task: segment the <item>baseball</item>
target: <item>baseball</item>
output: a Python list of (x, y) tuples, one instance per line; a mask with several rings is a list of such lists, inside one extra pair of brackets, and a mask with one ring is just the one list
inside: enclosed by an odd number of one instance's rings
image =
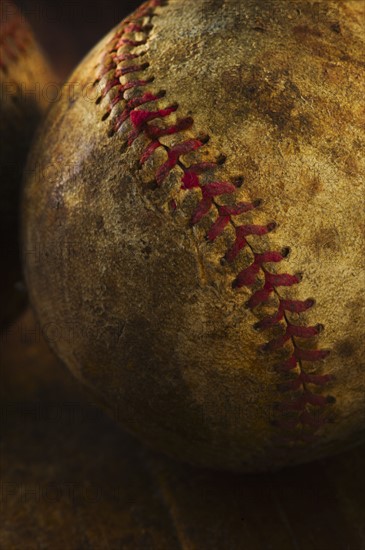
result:
[(24, 167), (31, 140), (38, 124), (49, 103), (45, 90), (47, 83), (55, 81), (47, 62), (44, 58), (25, 18), (10, 1), (0, 0), (0, 172), (0, 242), (3, 260), (6, 264), (6, 270), (2, 270), (0, 278), (1, 307), (0, 326), (8, 323), (12, 318), (16, 310), (23, 304), (24, 296), (15, 291), (13, 284), (21, 278), (20, 260), (18, 248), (18, 229), (19, 219), (18, 215), (20, 186)]
[(151, 446), (193, 464), (236, 471), (266, 471), (327, 456), (364, 441), (365, 397), (364, 332), (364, 130), (365, 54), (364, 2), (355, 1), (269, 0), (150, 0), (103, 38), (74, 72), (60, 99), (50, 111), (32, 150), (27, 179), (24, 190), (22, 232), (26, 279), (32, 303), (51, 346), (68, 367), (129, 430)]

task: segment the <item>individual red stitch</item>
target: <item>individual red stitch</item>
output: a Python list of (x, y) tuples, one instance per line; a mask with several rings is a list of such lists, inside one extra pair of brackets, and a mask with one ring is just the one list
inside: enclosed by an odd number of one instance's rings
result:
[(103, 68), (99, 73), (98, 78), (99, 80), (106, 74), (112, 70), (114, 70), (116, 67), (116, 63), (113, 61), (108, 65), (104, 67)]
[(187, 190), (200, 187), (199, 182), (198, 174), (194, 171), (190, 170), (186, 170), (183, 177), (182, 178), (182, 182), (181, 189), (186, 190)]
[(147, 85), (152, 81), (149, 79), (145, 80), (136, 80), (127, 82), (124, 84), (120, 86), (119, 90), (124, 93), (126, 91), (133, 88), (138, 87), (142, 87)]
[(130, 115), (130, 119), (135, 129), (131, 131), (128, 138), (128, 144), (131, 145), (138, 136), (145, 130), (145, 126), (147, 122), (152, 120), (159, 119), (166, 117), (177, 110), (177, 106), (170, 106), (170, 107), (153, 112), (154, 111), (149, 111), (135, 110), (131, 111)]
[(161, 97), (157, 94), (154, 94), (149, 92), (145, 92), (142, 96), (139, 96), (128, 101), (127, 104), (125, 111), (129, 110), (129, 112), (137, 107), (147, 103), (150, 102), (158, 100)]
[(111, 89), (119, 85), (119, 79), (115, 78), (106, 83), (106, 84), (102, 92), (102, 97), (105, 97)]
[(280, 302), (281, 307), (285, 310), (292, 312), (299, 313), (304, 312), (311, 308), (314, 304), (314, 300), (310, 299), (303, 301), (287, 300), (281, 299)]
[(228, 194), (235, 192), (235, 187), (228, 182), (212, 182), (200, 187), (202, 194), (202, 198), (197, 207), (191, 218), (191, 225), (194, 225), (200, 221), (210, 210), (213, 203), (213, 198), (217, 196)]
[(255, 262), (259, 264), (261, 266), (265, 263), (272, 263), (281, 262), (285, 257), (285, 256), (282, 252), (272, 251), (266, 251), (266, 252), (259, 254), (255, 253)]
[(313, 384), (319, 386), (323, 386), (329, 382), (334, 378), (329, 375), (312, 375), (302, 372), (295, 378), (287, 382), (283, 383), (278, 386), (281, 391), (294, 391), (299, 389), (304, 384)]
[[(278, 385), (279, 392), (301, 391), (301, 396), (278, 404), (278, 410), (284, 413), (297, 414), (294, 418), (277, 420), (276, 424), (285, 430), (292, 432), (288, 440), (310, 441), (317, 430), (327, 422), (326, 418), (314, 414), (311, 407), (320, 409), (334, 400), (311, 391), (308, 386), (323, 387), (332, 380), (332, 376), (305, 373), (303, 362), (315, 362), (324, 360), (330, 352), (322, 349), (300, 347), (296, 339), (315, 339), (323, 329), (322, 325), (310, 326), (292, 324), (287, 313), (300, 315), (315, 305), (314, 299), (300, 300), (285, 299), (280, 296), (278, 289), (295, 285), (301, 282), (301, 274), (275, 273), (268, 271), (266, 264), (282, 262), (288, 255), (289, 249), (256, 253), (246, 238), (252, 235), (263, 236), (276, 229), (275, 221), (266, 225), (244, 224), (236, 225), (233, 220), (234, 216), (241, 215), (260, 206), (262, 200), (256, 200), (251, 203), (238, 203), (232, 206), (217, 204), (216, 197), (233, 194), (243, 182), (243, 178), (238, 178), (234, 185), (229, 182), (201, 182), (199, 176), (217, 168), (224, 161), (225, 157), (215, 163), (200, 162), (186, 167), (180, 158), (204, 146), (205, 140), (189, 139), (170, 147), (162, 144), (158, 138), (182, 132), (193, 126), (192, 117), (181, 118), (173, 125), (154, 125), (149, 123), (153, 120), (163, 121), (179, 108), (175, 105), (152, 112), (136, 109), (149, 101), (157, 101), (160, 97), (148, 92), (126, 102), (122, 114), (117, 115), (114, 121), (114, 131), (118, 130), (122, 122), (129, 120), (132, 126), (128, 142), (130, 146), (141, 133), (150, 140), (141, 155), (140, 160), (141, 166), (161, 147), (167, 152), (167, 160), (158, 167), (155, 174), (156, 184), (161, 185), (171, 171), (177, 166), (182, 169), (181, 189), (185, 191), (198, 190), (202, 196), (189, 222), (193, 225), (197, 224), (214, 208), (218, 215), (206, 235), (207, 240), (213, 242), (231, 225), (235, 232), (235, 240), (221, 261), (232, 263), (247, 245), (255, 256), (253, 262), (236, 276), (232, 284), (234, 289), (251, 286), (259, 282), (259, 274), (263, 275), (263, 286), (253, 293), (245, 305), (253, 312), (275, 296), (278, 303), (276, 312), (256, 322), (253, 328), (263, 331), (281, 325), (284, 332), (267, 342), (263, 349), (270, 352), (283, 351), (291, 341), (292, 351), (290, 356), (275, 366), (276, 372), (296, 374), (293, 379)], [(124, 92), (129, 89), (143, 87), (153, 79), (129, 81), (120, 86), (119, 77), (147, 69), (148, 64), (125, 66), (117, 64), (140, 57), (141, 53), (133, 53), (133, 48), (146, 44), (152, 26), (144, 21), (144, 17), (153, 17), (155, 8), (165, 4), (160, 0), (151, 0), (141, 6), (132, 18), (124, 22), (110, 43), (111, 49), (103, 60), (100, 76), (112, 70), (114, 78), (104, 86), (102, 98), (114, 87), (118, 86), (117, 95), (109, 100), (109, 111), (124, 98)], [(143, 33), (145, 37), (137, 40), (124, 34)], [(173, 213), (178, 206), (174, 198), (168, 204)], [(309, 428), (311, 432), (296, 431), (298, 426)], [(122, 46), (125, 50), (117, 55), (115, 50)]]
[(196, 150), (203, 146), (204, 144), (201, 140), (192, 139), (174, 146), (168, 150), (168, 160), (157, 170), (156, 177), (156, 182), (160, 185), (168, 175), (174, 167), (179, 163), (180, 157)]
[(221, 235), (226, 227), (230, 222), (231, 217), (229, 216), (231, 215), (226, 215), (220, 214), (217, 219), (211, 227), (207, 234), (207, 240), (213, 242), (217, 237)]
[(239, 215), (243, 213), (245, 213), (257, 207), (257, 204), (254, 202), (250, 203), (246, 202), (241, 202), (233, 206), (219, 206), (218, 208), (218, 212), (219, 216), (227, 217), (228, 216), (230, 217)]
[[(238, 226), (235, 227), (236, 237), (235, 241), (232, 247), (226, 252), (225, 257), (226, 262), (232, 262), (238, 255), (241, 250), (248, 244), (246, 238), (247, 236), (252, 235), (257, 235), (261, 236), (269, 233), (271, 229), (270, 225), (266, 226), (260, 226), (249, 224)], [(239, 287), (234, 280), (232, 284), (234, 288), (240, 288)]]
[(295, 336), (303, 338), (308, 338), (313, 337), (317, 335), (321, 332), (322, 328), (321, 329), (322, 325), (312, 326), (313, 327), (300, 326), (289, 324), (287, 329), (288, 333), (292, 336)]
[(140, 54), (133, 54), (125, 52), (126, 53), (119, 54), (112, 57), (111, 61), (100, 70), (98, 78), (100, 79), (104, 76), (109, 72), (113, 70), (116, 70), (116, 68), (119, 62), (133, 60), (140, 57)]
[(295, 369), (297, 366), (297, 357), (293, 354), (290, 358), (286, 360), (282, 363), (278, 365), (276, 365), (275, 370), (278, 372), (288, 372), (291, 370)]
[(286, 330), (285, 333), (282, 335), (278, 337), (271, 340), (262, 346), (262, 350), (265, 351), (272, 351), (277, 350), (283, 348), (286, 343), (291, 340), (291, 336)]
[(265, 272), (265, 279), (267, 283), (273, 287), (291, 286), (300, 282), (300, 277), (296, 275), (292, 275), (284, 273), (282, 274), (277, 274), (273, 273)]
[[(138, 80), (140, 81), (132, 81), (125, 84), (121, 85), (118, 86), (118, 90), (115, 96), (110, 101), (110, 103), (107, 109), (108, 113), (109, 112), (123, 99), (123, 95), (125, 91), (131, 89), (135, 87), (141, 87), (146, 85), (150, 82), (148, 80), (146, 81)], [(102, 94), (102, 97), (106, 97), (105, 96), (112, 87), (115, 87), (115, 83), (114, 86), (110, 87), (107, 92)]]
[(123, 91), (119, 90), (116, 94), (112, 100), (111, 98), (110, 104), (107, 109), (109, 112), (120, 102), (123, 97)]
[(116, 45), (116, 49), (118, 49), (126, 45), (129, 45), (133, 47), (137, 47), (145, 44), (147, 42), (144, 40), (136, 40), (136, 41), (129, 39), (125, 38), (121, 38)]
[(246, 203), (242, 202), (232, 207), (226, 206), (218, 206), (218, 217), (211, 227), (207, 235), (207, 239), (212, 242), (223, 232), (226, 226), (230, 223), (232, 216), (236, 216), (254, 209), (256, 207), (255, 203)]
[(237, 229), (237, 234), (241, 236), (257, 235), (262, 236), (270, 232), (270, 230), (269, 226), (265, 226), (248, 224), (246, 225), (238, 226)]
[(267, 302), (270, 296), (273, 292), (274, 290), (272, 286), (265, 283), (264, 287), (261, 289), (255, 292), (247, 302), (247, 307), (252, 310), (256, 309), (255, 308), (263, 303)]
[(212, 205), (212, 201), (213, 202), (211, 197), (203, 197), (199, 203), (191, 218), (190, 222), (192, 226), (193, 225), (197, 224), (211, 209)]
[(130, 119), (133, 125), (136, 129), (140, 129), (145, 123), (152, 120), (161, 118), (166, 117), (177, 110), (177, 106), (172, 106), (165, 109), (161, 109), (157, 111), (152, 111), (135, 110), (130, 113)]
[(177, 124), (165, 128), (161, 128), (150, 124), (149, 123), (147, 133), (150, 138), (156, 138), (179, 133), (190, 128), (193, 124), (193, 119), (189, 116), (178, 121)]
[(287, 327), (284, 335), (281, 336), (270, 341), (263, 346), (263, 350), (267, 351), (280, 348), (289, 340), (294, 336), (305, 338), (309, 338), (318, 335), (321, 330), (317, 327), (305, 327), (294, 325), (287, 323)]
[(294, 354), (295, 352), (296, 359), (310, 362), (319, 361), (324, 359), (330, 354), (330, 350), (305, 349), (297, 348), (296, 348)]
[(124, 52), (114, 56), (113, 60), (115, 64), (120, 63), (118, 62), (133, 60), (138, 58), (142, 56), (139, 54), (133, 54), (129, 52)]
[(122, 68), (116, 70), (116, 76), (119, 80), (119, 77), (129, 74), (142, 71), (149, 67), (147, 63), (144, 63), (140, 65), (132, 65), (124, 67), (120, 67)]
[(143, 26), (139, 24), (130, 22), (124, 29), (124, 32), (127, 33), (142, 32), (143, 30)]
[(281, 322), (284, 318), (284, 310), (280, 305), (277, 311), (274, 315), (265, 317), (265, 318), (255, 324), (254, 327), (257, 330), (264, 330), (272, 327), (276, 325)]
[(222, 195), (235, 193), (236, 189), (234, 185), (228, 182), (211, 182), (201, 186), (203, 197), (210, 197), (212, 198), (216, 196), (220, 196)]
[(239, 288), (243, 286), (250, 286), (255, 284), (257, 276), (260, 272), (261, 268), (259, 264), (253, 263), (248, 267), (241, 271), (237, 276), (233, 283), (233, 288)]
[[(114, 36), (107, 42), (106, 46), (108, 50), (106, 54), (104, 54), (104, 58), (102, 59), (104, 62), (105, 55), (106, 57), (109, 53), (109, 50), (113, 51), (115, 49), (114, 47), (121, 35), (125, 32), (125, 28), (123, 27), (117, 31), (116, 32)], [(125, 20), (124, 23), (127, 24), (128, 22), (129, 21)]]
[(153, 154), (157, 148), (162, 147), (162, 144), (157, 140), (155, 140), (150, 143), (145, 149), (140, 159), (140, 164), (143, 165)]
[(234, 261), (236, 257), (237, 257), (241, 250), (245, 248), (247, 244), (248, 244), (244, 235), (236, 230), (236, 238), (234, 243), (229, 250), (225, 253), (224, 260), (229, 263)]
[(159, 100), (159, 96), (151, 93), (147, 91), (146, 93), (127, 102), (127, 104), (124, 110), (116, 119), (114, 126), (115, 131), (117, 131), (123, 122), (127, 120), (130, 116), (131, 112), (137, 107), (145, 104), (151, 102)]

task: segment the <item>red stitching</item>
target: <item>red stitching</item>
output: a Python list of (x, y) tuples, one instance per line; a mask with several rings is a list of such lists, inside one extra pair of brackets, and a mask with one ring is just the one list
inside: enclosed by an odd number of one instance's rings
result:
[[(273, 315), (264, 317), (253, 326), (257, 330), (278, 329), (282, 331), (260, 348), (262, 352), (285, 354), (289, 343), (291, 347), (290, 355), (279, 361), (275, 368), (277, 372), (291, 377), (276, 386), (283, 393), (293, 392), (293, 398), (284, 400), (276, 406), (277, 410), (285, 415), (290, 413), (291, 418), (279, 417), (275, 424), (288, 432), (288, 440), (311, 441), (320, 427), (329, 421), (324, 412), (326, 406), (335, 401), (333, 397), (320, 394), (312, 390), (312, 386), (322, 388), (332, 381), (333, 377), (327, 374), (313, 374), (304, 368), (304, 362), (315, 363), (324, 360), (331, 351), (316, 348), (316, 340), (324, 328), (322, 325), (310, 326), (292, 323), (289, 314), (302, 314), (316, 305), (312, 297), (305, 300), (283, 299), (280, 293), (280, 287), (293, 287), (301, 282), (302, 274), (274, 273), (268, 269), (267, 264), (280, 264), (289, 255), (290, 249), (257, 253), (248, 238), (253, 235), (263, 237), (276, 229), (275, 221), (265, 225), (245, 223), (238, 225), (234, 218), (261, 207), (261, 198), (250, 202), (239, 202), (230, 206), (218, 204), (216, 197), (234, 195), (238, 186), (242, 184), (241, 178), (235, 182), (217, 181), (201, 182), (200, 176), (216, 170), (221, 162), (202, 162), (189, 166), (184, 165), (182, 157), (205, 146), (207, 141), (203, 138), (188, 139), (169, 147), (158, 141), (161, 136), (182, 133), (194, 124), (192, 117), (181, 118), (173, 126), (162, 123), (180, 108), (176, 104), (152, 111), (140, 109), (146, 103), (158, 101), (165, 94), (154, 94), (147, 91), (128, 101), (124, 99), (124, 92), (131, 88), (143, 88), (150, 80), (135, 80), (121, 84), (119, 78), (128, 74), (142, 72), (149, 67), (148, 63), (127, 66), (123, 64), (143, 54), (131, 51), (148, 42), (154, 9), (165, 4), (160, 0), (151, 0), (141, 6), (130, 19), (123, 22), (110, 43), (111, 49), (102, 59), (97, 83), (106, 74), (112, 70), (111, 79), (102, 86), (101, 98), (106, 97), (112, 88), (118, 87), (117, 95), (109, 100), (108, 113), (120, 102), (125, 101), (123, 112), (113, 118), (113, 134), (128, 120), (131, 127), (127, 142), (129, 146), (142, 134), (150, 140), (139, 159), (142, 166), (161, 147), (167, 154), (167, 160), (158, 167), (155, 174), (156, 185), (161, 186), (172, 170), (177, 166), (182, 170), (181, 189), (187, 192), (194, 190), (200, 194), (200, 199), (190, 221), (191, 225), (196, 225), (214, 210), (218, 215), (205, 236), (211, 243), (222, 235), (227, 227), (231, 226), (235, 232), (235, 240), (222, 259), (222, 263), (233, 263), (245, 247), (249, 248), (254, 258), (252, 264), (241, 270), (232, 282), (232, 288), (236, 291), (243, 287), (256, 287), (246, 305), (252, 312), (275, 296), (278, 303), (277, 311)], [(168, 204), (173, 213), (177, 207), (176, 199), (171, 199)], [(142, 20), (148, 16), (150, 21), (146, 26)], [(160, 121), (158, 126), (150, 123), (156, 120)], [(308, 341), (303, 348), (302, 340)], [(142, 38), (133, 35), (142, 33)], [(124, 48), (123, 52), (118, 52), (120, 47)], [(127, 33), (132, 38), (124, 38)]]

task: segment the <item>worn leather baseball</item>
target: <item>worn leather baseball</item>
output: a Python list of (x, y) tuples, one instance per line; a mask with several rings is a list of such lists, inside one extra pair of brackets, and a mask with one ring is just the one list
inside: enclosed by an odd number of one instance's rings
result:
[(46, 87), (56, 82), (49, 66), (43, 55), (23, 14), (19, 12), (13, 3), (6, 0), (0, 0), (0, 182), (0, 244), (3, 267), (0, 277), (0, 295), (1, 301), (0, 328), (8, 323), (25, 301), (25, 295), (15, 289), (14, 284), (21, 278), (21, 268), (18, 243), (19, 207), (19, 194), (22, 176), (31, 140), (42, 115), (48, 106), (53, 90)]
[(77, 68), (57, 105), (52, 109), (34, 147), (24, 196), (23, 225), (26, 276), (33, 304), (52, 347), (78, 378), (85, 382), (120, 419), (124, 426), (154, 447), (196, 464), (233, 470), (260, 471), (317, 459), (364, 440), (365, 379), (364, 374), (364, 102), (365, 50), (364, 5), (361, 1), (211, 0), (151, 0), (109, 33)]

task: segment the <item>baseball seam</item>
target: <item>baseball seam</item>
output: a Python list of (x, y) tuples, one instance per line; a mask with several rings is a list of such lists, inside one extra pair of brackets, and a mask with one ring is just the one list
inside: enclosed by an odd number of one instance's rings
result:
[[(182, 170), (181, 189), (185, 191), (198, 190), (201, 194), (201, 199), (191, 217), (190, 226), (196, 225), (214, 208), (218, 215), (205, 237), (212, 243), (231, 225), (235, 233), (235, 241), (222, 259), (223, 263), (232, 263), (246, 246), (251, 250), (254, 260), (251, 265), (239, 272), (232, 283), (233, 290), (256, 285), (260, 274), (264, 277), (264, 285), (252, 294), (246, 305), (253, 313), (256, 307), (264, 305), (274, 294), (279, 304), (274, 316), (266, 316), (254, 325), (254, 329), (262, 331), (280, 326), (284, 328), (284, 333), (270, 340), (261, 348), (261, 352), (272, 353), (283, 351), (287, 343), (291, 344), (291, 353), (284, 361), (280, 360), (274, 369), (286, 379), (277, 385), (278, 391), (289, 393), (291, 397), (273, 405), (280, 415), (274, 423), (280, 430), (284, 442), (312, 441), (316, 437), (318, 430), (331, 420), (324, 413), (328, 404), (336, 402), (333, 396), (325, 396), (318, 391), (334, 379), (332, 375), (310, 373), (303, 363), (321, 362), (329, 355), (330, 350), (316, 348), (317, 337), (324, 329), (323, 325), (307, 326), (292, 324), (289, 313), (302, 314), (316, 304), (313, 299), (302, 300), (284, 299), (279, 291), (280, 287), (291, 287), (301, 282), (302, 274), (272, 273), (265, 264), (282, 262), (290, 252), (288, 248), (278, 251), (269, 250), (258, 254), (250, 243), (250, 235), (265, 236), (276, 229), (275, 221), (266, 225), (243, 224), (238, 226), (233, 217), (258, 209), (263, 201), (240, 202), (230, 206), (218, 204), (217, 197), (232, 196), (243, 182), (211, 181), (202, 185), (199, 175), (216, 171), (225, 161), (224, 155), (214, 163), (201, 162), (187, 167), (181, 157), (193, 151), (198, 151), (208, 143), (209, 138), (188, 139), (170, 147), (162, 143), (159, 138), (169, 135), (182, 134), (194, 125), (193, 117), (180, 118), (174, 125), (160, 125), (180, 108), (177, 104), (153, 111), (143, 110), (143, 105), (157, 103), (166, 93), (155, 94), (145, 90), (154, 78), (142, 79), (138, 75), (148, 68), (150, 64), (137, 61), (144, 54), (135, 50), (147, 43), (152, 29), (152, 19), (156, 15), (155, 8), (168, 4), (161, 0), (150, 0), (142, 5), (134, 14), (120, 24), (101, 61), (95, 83), (101, 90), (96, 103), (104, 105), (104, 98), (109, 103), (101, 119), (111, 121), (109, 136), (117, 134), (123, 124), (129, 121), (131, 128), (128, 138), (128, 147), (143, 133), (150, 141), (140, 157), (141, 167), (161, 147), (167, 152), (167, 160), (159, 166), (155, 174), (155, 185), (161, 186), (171, 171), (177, 166)], [(140, 94), (127, 101), (125, 92), (133, 88)], [(121, 113), (114, 114), (113, 110), (122, 101), (124, 108)], [(176, 210), (177, 202), (171, 198), (169, 205), (172, 211)], [(122, 84), (120, 78), (130, 74), (131, 78)], [(303, 347), (297, 339), (305, 340), (307, 344)], [(142, 39), (137, 40), (137, 35), (143, 35)], [(114, 97), (108, 95), (113, 89)], [(150, 123), (157, 120), (158, 126)]]

